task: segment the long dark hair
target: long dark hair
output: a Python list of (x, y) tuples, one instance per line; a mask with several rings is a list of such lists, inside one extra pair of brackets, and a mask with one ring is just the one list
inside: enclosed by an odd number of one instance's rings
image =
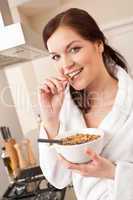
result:
[[(71, 8), (67, 10), (58, 14), (48, 22), (43, 31), (43, 37), (45, 48), (48, 49), (47, 45), (47, 41), (50, 37), (57, 29), (58, 27), (62, 26), (66, 26), (70, 27), (83, 37), (83, 38), (92, 42), (96, 42), (97, 41), (102, 42), (104, 47), (104, 51), (102, 55), (105, 66), (109, 74), (113, 77), (114, 77), (114, 75), (115, 65), (119, 65), (122, 68), (127, 71), (127, 67), (126, 62), (123, 56), (115, 50), (110, 46), (109, 46), (105, 37), (103, 33), (100, 29), (95, 21), (86, 11), (76, 8)], [(86, 98), (85, 92), (84, 90), (76, 91), (71, 85), (70, 88), (70, 93), (72, 98), (76, 104), (79, 108), (81, 111), (87, 113), (90, 108), (89, 104), (87, 103)], [(81, 96), (82, 98), (82, 103), (81, 100)]]

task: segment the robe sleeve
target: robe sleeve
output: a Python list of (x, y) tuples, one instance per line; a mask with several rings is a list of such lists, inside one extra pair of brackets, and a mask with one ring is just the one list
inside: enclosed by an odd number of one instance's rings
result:
[[(69, 184), (71, 183), (71, 171), (63, 166), (58, 159), (58, 155), (55, 149), (51, 147), (48, 143), (39, 143), (39, 154), (40, 166), (44, 175), (49, 182), (55, 187), (61, 189), (65, 187)], [(40, 138), (48, 138), (46, 131), (43, 127), (41, 127), (40, 132)], [(63, 131), (64, 128), (62, 123), (60, 123), (60, 126), (58, 134)]]
[(133, 198), (133, 163), (131, 163), (124, 161), (121, 161), (117, 162), (116, 172), (115, 172), (114, 189), (114, 196), (113, 200), (132, 200)]

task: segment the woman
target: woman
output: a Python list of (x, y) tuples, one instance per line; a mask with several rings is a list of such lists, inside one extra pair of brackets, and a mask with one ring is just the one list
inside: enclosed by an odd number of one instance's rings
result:
[[(43, 86), (40, 91), (40, 104), (43, 123), (40, 136), (42, 138), (52, 138), (62, 134), (66, 130), (88, 127), (102, 128), (108, 139), (101, 154), (97, 155), (92, 149), (86, 149), (85, 153), (91, 157), (91, 162), (83, 164), (77, 164), (71, 163), (64, 159), (58, 156), (54, 149), (49, 148), (49, 144), (39, 143), (40, 161), (41, 167), (46, 177), (51, 184), (58, 188), (63, 188), (72, 182), (74, 187), (75, 193), (78, 200), (129, 200), (133, 199), (132, 181), (133, 179), (133, 144), (132, 146), (133, 132), (132, 124), (133, 118), (133, 93), (133, 82), (127, 73), (127, 69), (124, 58), (117, 52), (108, 45), (104, 35), (92, 17), (86, 11), (75, 8), (72, 8), (55, 16), (45, 27), (43, 33), (43, 38), (45, 46), (58, 68), (60, 75), (59, 77), (52, 77), (45, 80)], [(129, 183), (130, 176), (132, 178)]]

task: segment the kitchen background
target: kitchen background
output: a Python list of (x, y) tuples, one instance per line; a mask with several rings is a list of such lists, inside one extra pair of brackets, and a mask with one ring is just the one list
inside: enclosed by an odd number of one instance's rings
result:
[[(39, 109), (37, 95), (37, 91), (39, 87), (43, 82), (46, 77), (56, 75), (57, 73), (56, 69), (44, 50), (41, 36), (43, 28), (49, 19), (57, 13), (68, 8), (73, 7), (81, 8), (87, 10), (97, 21), (112, 45), (124, 55), (128, 62), (129, 66), (129, 71), (132, 77), (133, 75), (133, 61), (132, 57), (133, 47), (133, 0), (113, 0), (109, 1), (105, 0), (100, 1), (96, 0), (50, 0), (0, 0), (0, 126), (9, 126), (13, 139), (14, 137), (18, 143), (25, 137), (31, 139), (33, 150), (38, 163), (38, 156), (37, 139), (39, 132)], [(8, 186), (8, 178), (2, 161), (0, 158), (0, 182), (2, 179), (2, 183), (0, 186), (0, 197)], [(2, 138), (0, 134), (0, 147), (2, 147)]]

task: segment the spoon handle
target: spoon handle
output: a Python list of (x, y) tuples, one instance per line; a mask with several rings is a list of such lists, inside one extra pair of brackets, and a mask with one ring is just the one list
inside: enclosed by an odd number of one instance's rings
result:
[(54, 143), (61, 144), (64, 142), (62, 140), (56, 139), (43, 139), (39, 138), (38, 141), (38, 142), (47, 143), (52, 143), (50, 144)]

